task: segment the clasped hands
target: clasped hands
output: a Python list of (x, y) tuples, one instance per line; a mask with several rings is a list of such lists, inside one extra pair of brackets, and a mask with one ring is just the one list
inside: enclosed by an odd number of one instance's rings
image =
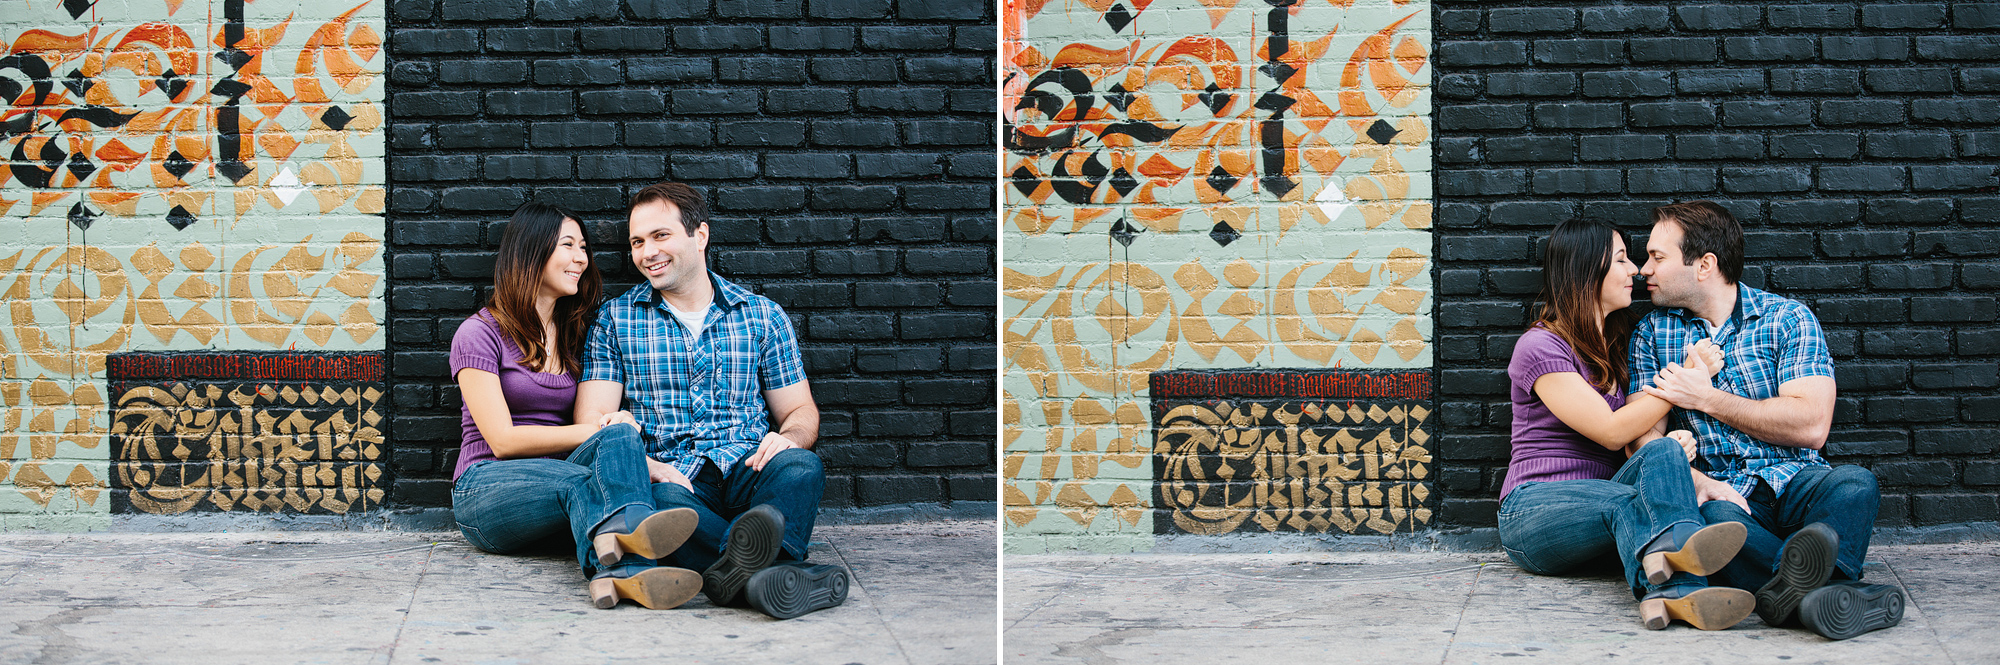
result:
[[(786, 449), (800, 448), (796, 442), (775, 432), (767, 432), (755, 452), (741, 462), (759, 471), (776, 455)], [(647, 464), (650, 480), (655, 483), (672, 483), (693, 491), (691, 480), (675, 466), (647, 457)], [(621, 410), (603, 415), (598, 422), (599, 428), (621, 423), (637, 426), (636, 419), (627, 411)]]
[(1721, 349), (1710, 340), (1702, 338), (1684, 349), (1684, 363), (1669, 363), (1656, 374), (1651, 385), (1641, 386), (1643, 392), (1685, 409), (1706, 411), (1710, 400), (1716, 393), (1711, 379), (1719, 374), (1724, 364), (1724, 355)]

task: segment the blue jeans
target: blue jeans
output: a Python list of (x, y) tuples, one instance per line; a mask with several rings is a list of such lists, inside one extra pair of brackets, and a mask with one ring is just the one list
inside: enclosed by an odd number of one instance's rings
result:
[(653, 503), (661, 510), (683, 507), (695, 509), (699, 517), (698, 527), (688, 540), (664, 561), (672, 566), (704, 571), (718, 559), (726, 543), (730, 521), (756, 505), (770, 504), (786, 518), (780, 560), (805, 560), (811, 532), (825, 485), (821, 461), (814, 452), (791, 448), (772, 457), (761, 471), (754, 470), (746, 463), (738, 462), (725, 477), (712, 462), (705, 461), (691, 480), (692, 490), (673, 483), (657, 483), (652, 486)]
[(1638, 552), (1677, 523), (1703, 524), (1702, 513), (1696, 508), (1694, 488), (1685, 454), (1676, 441), (1663, 437), (1644, 444), (1610, 480), (1567, 480), (1521, 484), (1508, 494), (1497, 515), (1502, 546), (1515, 564), (1534, 574), (1558, 575), (1611, 553), (1619, 558), (1635, 597), (1660, 589), (1707, 586), (1705, 578), (1678, 572), (1659, 586), (1646, 583)]
[[(602, 428), (563, 460), (541, 458), (481, 461), (466, 469), (453, 486), (453, 513), (461, 532), (470, 544), (484, 551), (502, 553), (519, 551), (566, 533), (574, 539), (579, 563), (586, 577), (595, 573), (597, 558), (590, 539), (600, 525), (627, 506), (641, 506), (650, 513), (653, 505), (648, 473), (637, 428), (623, 424)], [(651, 565), (646, 560), (628, 556), (620, 565)]]
[(1823, 522), (1834, 529), (1839, 539), (1833, 579), (1859, 580), (1881, 498), (1873, 473), (1859, 466), (1844, 465), (1839, 467), (1811, 466), (1799, 471), (1788, 483), (1783, 496), (1778, 496), (1760, 479), (1746, 500), (1752, 510), (1748, 513), (1731, 502), (1713, 501), (1703, 505), (1701, 512), (1708, 523), (1731, 521), (1745, 523), (1748, 533), (1744, 547), (1734, 561), (1711, 577), (1716, 584), (1755, 591), (1774, 577), (1785, 537), (1814, 522)]

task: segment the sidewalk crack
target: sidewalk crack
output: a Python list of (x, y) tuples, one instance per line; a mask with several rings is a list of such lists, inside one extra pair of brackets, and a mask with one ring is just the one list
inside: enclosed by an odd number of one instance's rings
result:
[(1478, 585), (1483, 576), (1484, 569), (1488, 564), (1482, 563), (1477, 566), (1475, 577), (1467, 591), (1451, 633), (1451, 637), (1448, 641), (1439, 662), (1442, 665), (1448, 661), (1450, 653), (1460, 635), (1464, 619), (1472, 597), (1476, 593)]
[(384, 661), (385, 665), (394, 662), (394, 655), (399, 647), (402, 635), (407, 626), (414, 607), (414, 602), (429, 571), (431, 561), (437, 549), (437, 543), (432, 543), (427, 550), (417, 579), (402, 611), (402, 617), (397, 626), (396, 631), (386, 652)]
[(1896, 580), (1897, 586), (1904, 591), (1906, 601), (1910, 606), (1915, 606), (1925, 619), (1925, 626), (1932, 636), (1934, 642), (1951, 662), (1955, 664), (1959, 662), (1953, 654), (1950, 648), (1938, 634), (1931, 614), (1921, 606), (1907, 584), (1900, 575), (1900, 571), (1884, 559), (1882, 563)]
[(879, 622), (894, 641), (898, 652), (906, 665), (914, 665), (909, 652), (900, 636), (896, 632), (894, 625), (882, 614), (881, 608), (873, 592), (863, 583), (858, 575), (854, 575), (854, 566), (849, 562), (840, 546), (829, 539), (828, 547), (834, 551), (834, 555), (840, 560), (842, 567), (849, 571), (851, 584), (860, 587), (869, 594), (870, 606), (876, 615)]

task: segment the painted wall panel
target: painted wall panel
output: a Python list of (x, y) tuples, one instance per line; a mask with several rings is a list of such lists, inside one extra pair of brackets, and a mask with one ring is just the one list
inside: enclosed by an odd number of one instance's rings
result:
[(1147, 382), (1154, 371), (1234, 368), (1429, 368), (1432, 358), (1429, 8), (1423, 2), (1113, 2), (1010, 2), (1003, 13), (1003, 112), (1006, 118), (1003, 296), (1003, 499), (1011, 549), (1144, 549), (1152, 540), (1156, 443)]
[(29, 2), (0, 2), (0, 152), (8, 158), (0, 183), (0, 283), (8, 305), (0, 314), (0, 448), (0, 518), (7, 527), (86, 528), (104, 523), (113, 503), (102, 498), (110, 476), (113, 386), (108, 384), (107, 358), (129, 351), (381, 351), (384, 185), (383, 8), (375, 2), (287, 3), (170, 0)]

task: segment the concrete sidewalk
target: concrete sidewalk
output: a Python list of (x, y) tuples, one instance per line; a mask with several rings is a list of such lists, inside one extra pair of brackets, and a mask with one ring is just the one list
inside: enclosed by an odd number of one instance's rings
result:
[(828, 526), (815, 530), (812, 560), (848, 566), (854, 580), (846, 605), (787, 621), (776, 621), (752, 610), (712, 607), (702, 595), (678, 610), (650, 611), (628, 602), (608, 611), (592, 608), (574, 561), (565, 551), (513, 557), (480, 553), (454, 533), (283, 532), (200, 534), (0, 534), (0, 663), (782, 663), (877, 664), (992, 663), (995, 659), (995, 529), (991, 521), (945, 521), (901, 524)]
[(2000, 663), (1999, 542), (1938, 545), (1887, 545), (1870, 549), (1867, 580), (1901, 585), (1910, 599), (1902, 625), (1838, 643), (1800, 628), (1769, 628), (1754, 615), (1729, 631), (1702, 632), (1679, 622), (1662, 631), (1646, 631), (1615, 569), (1588, 578), (1535, 577), (1515, 567), (1501, 553), (1373, 553), (1070, 555), (1007, 555), (1003, 620), (1003, 660), (1009, 665), (1036, 663), (1384, 663), (1657, 662), (1686, 663)]

